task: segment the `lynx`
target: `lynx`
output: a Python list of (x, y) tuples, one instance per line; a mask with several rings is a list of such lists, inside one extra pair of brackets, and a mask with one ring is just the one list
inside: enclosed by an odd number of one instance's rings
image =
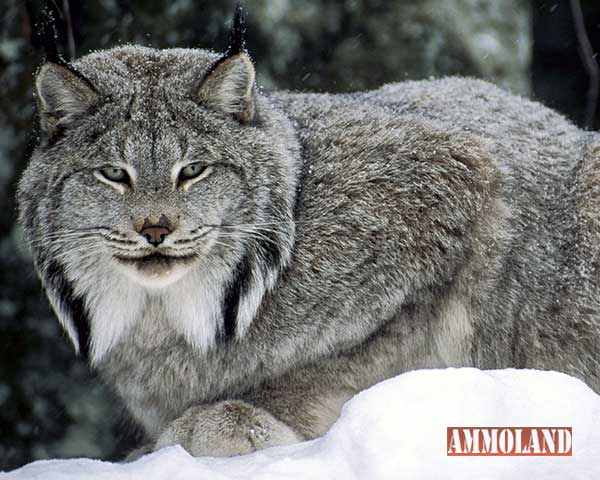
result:
[(201, 49), (157, 49), (127, 46), (91, 53), (69, 64), (51, 52), (37, 74), (35, 85), (42, 137), (20, 182), (18, 196), (20, 215), (47, 298), (75, 348), (117, 393), (148, 437), (146, 451), (177, 443), (194, 455), (229, 456), (318, 437), (334, 423), (344, 403), (356, 393), (384, 379), (412, 369), (470, 366), (486, 369), (511, 367), (559, 370), (580, 377), (600, 393), (600, 279), (598, 270), (600, 237), (600, 135), (581, 130), (552, 110), (479, 80), (454, 78), (391, 84), (374, 91), (341, 95), (258, 91), (253, 62), (244, 47), (242, 19), (237, 14), (230, 47), (224, 55)]

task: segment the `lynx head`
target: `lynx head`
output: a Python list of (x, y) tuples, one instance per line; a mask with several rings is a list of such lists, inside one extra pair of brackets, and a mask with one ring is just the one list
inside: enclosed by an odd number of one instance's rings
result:
[(221, 339), (241, 337), (250, 324), (262, 300), (289, 259), (294, 236), (293, 207), (295, 198), (298, 148), (287, 120), (256, 90), (254, 65), (243, 47), (241, 21), (235, 18), (232, 47), (222, 56), (203, 50), (157, 50), (139, 47), (123, 47), (87, 55), (72, 64), (50, 60), (40, 68), (35, 83), (42, 138), (19, 184), (20, 216), (33, 252), (37, 269), (54, 310), (78, 351), (91, 348), (91, 362), (96, 363), (124, 336), (135, 321), (146, 321), (151, 329), (150, 310), (160, 309), (174, 329), (202, 351)]

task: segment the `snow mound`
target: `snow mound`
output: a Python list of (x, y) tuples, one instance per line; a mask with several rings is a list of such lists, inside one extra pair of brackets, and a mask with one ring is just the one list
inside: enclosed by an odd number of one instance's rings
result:
[[(323, 438), (287, 447), (274, 448), (235, 458), (193, 458), (180, 447), (169, 447), (128, 464), (117, 464), (87, 459), (37, 461), (11, 473), (0, 473), (1, 480), (73, 480), (78, 479), (142, 480), (251, 479), (424, 479), (557, 479), (586, 480), (600, 478), (600, 398), (581, 381), (560, 373), (513, 369), (488, 371), (465, 368), (455, 369), (413, 371), (383, 382), (359, 394), (346, 404), (339, 420)], [(571, 426), (573, 434), (573, 455), (568, 457), (447, 457), (446, 430), (449, 426)]]

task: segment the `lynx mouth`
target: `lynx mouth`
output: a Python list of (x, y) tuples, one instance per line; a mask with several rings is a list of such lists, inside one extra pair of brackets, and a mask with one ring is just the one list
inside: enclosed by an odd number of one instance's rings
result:
[(199, 256), (197, 255), (189, 255), (175, 256), (157, 252), (142, 256), (135, 257), (131, 256), (114, 255), (115, 258), (122, 267), (125, 274), (138, 283), (145, 287), (153, 289), (165, 287), (179, 280), (189, 271), (191, 266)]
[(188, 255), (178, 256), (168, 255), (161, 253), (153, 253), (148, 255), (136, 257), (132, 257), (119, 255), (114, 255), (118, 261), (124, 264), (134, 266), (140, 269), (149, 269), (164, 268), (166, 269), (178, 265), (185, 265), (191, 263), (198, 255)]

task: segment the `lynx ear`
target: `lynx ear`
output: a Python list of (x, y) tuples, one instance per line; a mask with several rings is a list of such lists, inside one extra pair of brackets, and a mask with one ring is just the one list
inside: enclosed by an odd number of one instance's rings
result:
[(225, 58), (217, 63), (203, 80), (198, 92), (198, 98), (202, 103), (225, 113), (231, 114), (243, 122), (249, 122), (254, 118), (255, 108), (254, 88), (255, 72), (251, 59), (244, 51), (233, 56)]
[(48, 62), (42, 66), (37, 75), (35, 83), (41, 127), (45, 131), (51, 134), (59, 127), (66, 126), (75, 118), (87, 112), (98, 100), (99, 96), (89, 81), (73, 69), (56, 63)]
[(255, 116), (255, 70), (251, 59), (245, 50), (245, 33), (246, 29), (243, 9), (238, 5), (235, 11), (230, 36), (228, 49), (224, 56), (214, 64), (202, 81), (197, 92), (199, 100), (206, 105), (226, 113), (231, 114), (243, 122), (250, 122)]

